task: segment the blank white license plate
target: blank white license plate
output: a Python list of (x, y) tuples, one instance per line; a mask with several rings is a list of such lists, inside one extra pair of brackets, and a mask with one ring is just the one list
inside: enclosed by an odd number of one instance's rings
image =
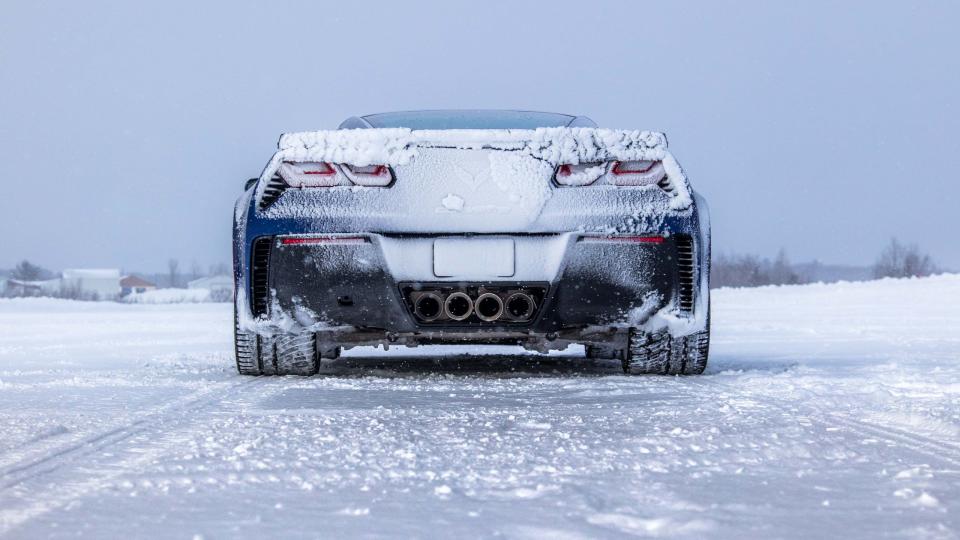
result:
[(470, 279), (509, 277), (515, 274), (515, 248), (513, 239), (505, 238), (443, 238), (434, 240), (433, 251), (433, 265), (435, 277), (462, 277)]

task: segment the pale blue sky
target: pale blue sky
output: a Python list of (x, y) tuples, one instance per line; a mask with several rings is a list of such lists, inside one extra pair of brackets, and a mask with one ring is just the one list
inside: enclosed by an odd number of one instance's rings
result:
[(960, 268), (957, 215), (960, 171), (960, 59), (960, 2), (529, 2), (239, 2), (3, 2), (0, 11), (0, 163), (3, 167), (0, 268), (25, 257), (53, 268), (99, 266), (158, 271), (169, 257), (205, 265), (229, 260), (231, 207), (246, 178), (257, 175), (284, 131), (332, 128), (348, 115), (419, 108), (521, 108), (589, 115), (603, 126), (663, 130), (695, 185), (712, 203), (716, 249), (772, 255), (783, 245), (794, 260), (868, 264), (891, 235), (920, 243), (944, 265)]

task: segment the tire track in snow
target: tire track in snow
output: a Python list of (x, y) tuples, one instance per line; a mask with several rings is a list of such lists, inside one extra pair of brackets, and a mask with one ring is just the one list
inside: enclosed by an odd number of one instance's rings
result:
[[(960, 446), (936, 440), (921, 434), (889, 426), (882, 426), (851, 417), (847, 414), (839, 412), (828, 412), (797, 401), (792, 401), (769, 394), (751, 394), (754, 399), (760, 398), (763, 402), (777, 407), (787, 413), (792, 414), (789, 409), (793, 407), (803, 407), (809, 411), (808, 417), (828, 427), (835, 427), (831, 424), (840, 424), (863, 435), (880, 440), (892, 446), (903, 448), (936, 461), (960, 468)], [(743, 393), (745, 389), (729, 382), (711, 380), (711, 386), (722, 388), (735, 393)], [(816, 396), (821, 397), (815, 392), (805, 389)]]
[(20, 483), (60, 468), (81, 456), (101, 451), (147, 429), (153, 423), (173, 413), (203, 408), (208, 405), (232, 394), (235, 389), (255, 384), (264, 379), (250, 379), (193, 393), (142, 413), (132, 420), (112, 427), (103, 431), (63, 445), (38, 457), (28, 457), (0, 470), (0, 493)]
[(880, 439), (895, 446), (905, 447), (915, 452), (940, 461), (945, 461), (960, 468), (960, 448), (916, 433), (888, 426), (882, 426), (849, 417), (839, 413), (834, 413), (827, 417), (832, 420), (862, 434)]
[[(236, 394), (237, 390), (266, 384), (270, 379), (261, 377), (247, 379), (208, 391), (196, 393), (152, 410), (133, 422), (113, 428), (64, 447), (55, 452), (25, 464), (16, 466), (3, 472), (4, 485), (0, 486), (0, 536), (30, 520), (71, 503), (80, 498), (110, 486), (115, 478), (146, 467), (171, 450), (163, 444), (147, 447), (128, 458), (99, 467), (95, 461), (84, 461), (83, 458), (93, 455), (137, 435), (148, 433), (164, 418), (193, 420), (198, 417), (196, 413), (211, 405)], [(92, 471), (98, 469), (105, 472), (93, 475), (88, 472), (77, 480), (47, 483), (43, 489), (31, 489), (24, 495), (7, 493), (17, 487), (72, 465)]]

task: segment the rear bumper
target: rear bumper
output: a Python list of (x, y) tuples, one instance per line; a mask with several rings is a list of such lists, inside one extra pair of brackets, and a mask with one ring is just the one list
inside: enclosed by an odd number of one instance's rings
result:
[[(433, 236), (404, 237), (378, 234), (305, 236), (280, 235), (255, 238), (258, 262), (251, 261), (249, 282), (266, 282), (267, 287), (248, 287), (245, 304), (261, 331), (272, 326), (288, 330), (293, 325), (332, 335), (330, 341), (372, 344), (398, 340), (405, 344), (467, 342), (506, 343), (542, 336), (573, 342), (590, 342), (586, 335), (599, 335), (594, 341), (604, 342), (628, 329), (644, 327), (656, 319), (671, 318), (676, 324), (656, 323), (685, 335), (703, 326), (697, 322), (705, 317), (696, 299), (703, 294), (697, 283), (704, 276), (696, 263), (685, 269), (679, 265), (685, 246), (697, 245), (693, 237), (684, 234), (667, 237), (660, 243), (620, 241), (615, 237), (567, 233), (552, 235), (517, 235), (517, 259), (541, 259), (543, 264), (518, 264), (514, 279), (439, 278), (428, 271)], [(412, 301), (418, 291), (436, 291), (442, 298), (452, 292), (465, 291), (474, 298), (485, 290), (502, 291), (502, 298), (512, 290), (538, 291), (536, 310), (527, 320), (468, 321), (423, 321), (416, 315)], [(290, 239), (319, 239), (317, 244)], [(263, 269), (263, 250), (269, 251)], [(693, 295), (685, 303), (684, 294)]]
[[(602, 343), (622, 338), (626, 330), (665, 331), (677, 337), (705, 330), (709, 311), (709, 218), (704, 200), (695, 196), (695, 205), (686, 211), (635, 220), (611, 202), (605, 214), (568, 215), (552, 224), (540, 223), (525, 233), (493, 232), (481, 235), (421, 232), (407, 233), (384, 227), (378, 232), (354, 232), (376, 230), (371, 223), (365, 226), (334, 220), (299, 220), (258, 214), (249, 198), (240, 201), (236, 213), (234, 252), (237, 305), (242, 328), (260, 333), (308, 329), (338, 344), (519, 343), (540, 349), (561, 348), (568, 343)], [(409, 286), (432, 286), (438, 283), (454, 288), (503, 287), (543, 287), (545, 292), (534, 316), (523, 324), (421, 324), (410, 308)], [(516, 245), (516, 269), (511, 277), (470, 276), (439, 277), (434, 274), (432, 260), (435, 239), (472, 237), (510, 238)], [(586, 224), (589, 231), (601, 230), (612, 234), (644, 234), (664, 236), (664, 243), (595, 242), (600, 233), (572, 231)], [(343, 243), (282, 243), (283, 238), (319, 236), (362, 240)], [(256, 268), (257, 246), (269, 248), (264, 268)], [(684, 253), (689, 253), (688, 267), (683, 267)]]

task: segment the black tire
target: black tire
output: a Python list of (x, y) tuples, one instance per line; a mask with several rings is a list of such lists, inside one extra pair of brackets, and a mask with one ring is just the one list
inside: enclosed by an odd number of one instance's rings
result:
[(275, 366), (277, 375), (292, 375), (307, 376), (316, 374), (319, 367), (319, 357), (317, 349), (316, 335), (312, 332), (306, 333), (296, 333), (280, 334), (272, 338), (274, 349)]
[(257, 335), (253, 333), (241, 331), (239, 327), (239, 321), (237, 311), (235, 306), (234, 328), (235, 332), (235, 355), (238, 372), (243, 375), (259, 375), (262, 373), (260, 367), (259, 340)]
[(655, 374), (666, 375), (692, 375), (701, 374), (706, 368), (709, 350), (709, 329), (689, 336), (674, 338), (665, 333), (651, 334), (631, 332), (628, 354), (622, 365), (625, 373), (637, 375)]
[(238, 372), (243, 375), (293, 375), (308, 376), (316, 374), (320, 368), (320, 357), (334, 359), (340, 354), (340, 347), (326, 347), (322, 352), (317, 349), (316, 333), (308, 332), (279, 334), (272, 336), (263, 336), (240, 330), (238, 317), (235, 309), (235, 339), (236, 361)]

